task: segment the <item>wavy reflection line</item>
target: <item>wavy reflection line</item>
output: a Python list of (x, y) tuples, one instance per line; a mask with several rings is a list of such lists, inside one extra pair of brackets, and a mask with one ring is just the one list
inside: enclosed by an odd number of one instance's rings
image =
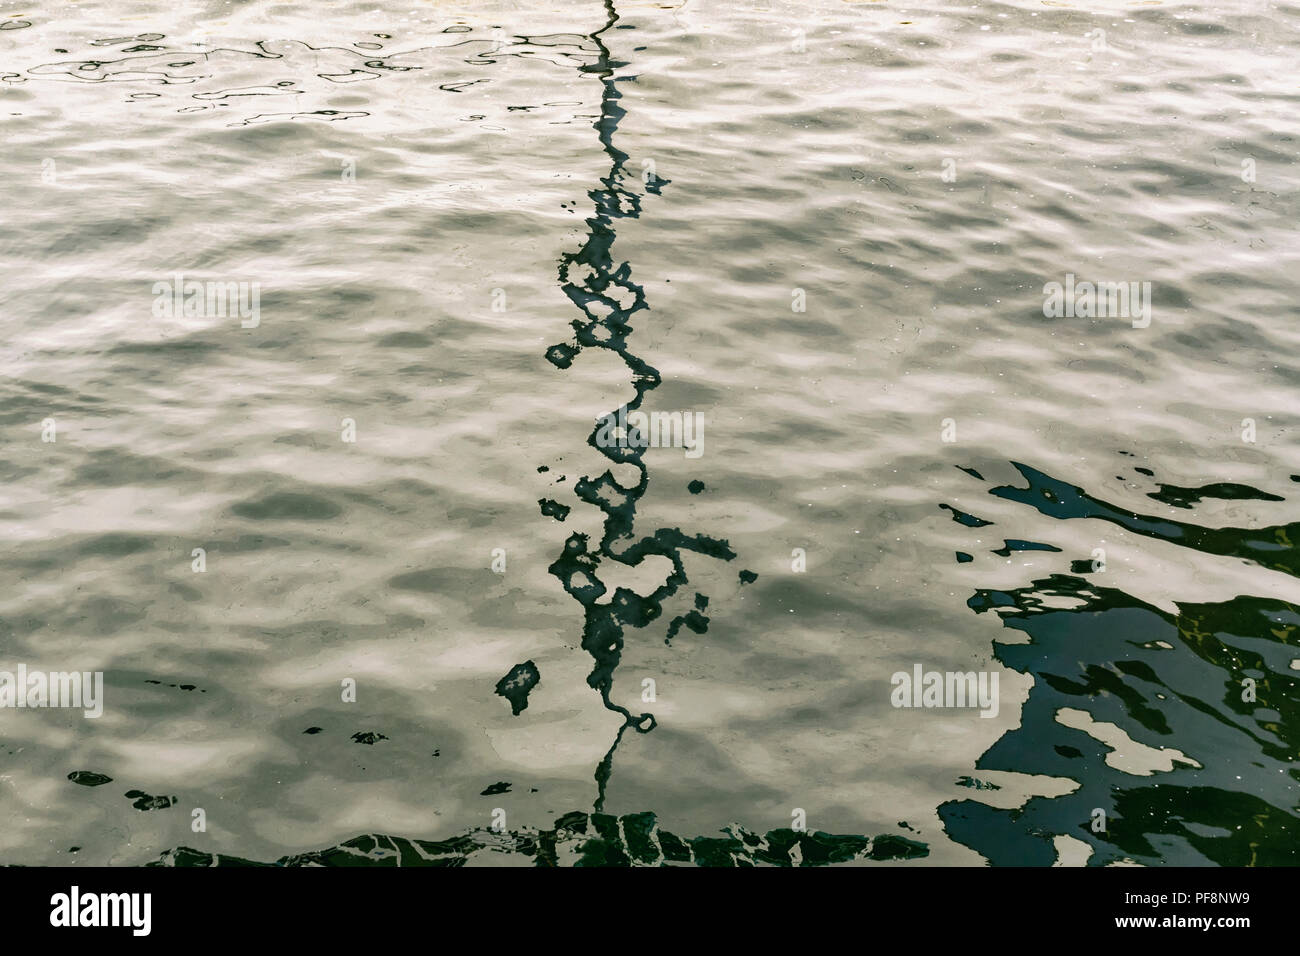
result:
[[(633, 529), (637, 503), (647, 489), (649, 477), (641, 447), (630, 441), (627, 447), (603, 447), (596, 437), (610, 419), (639, 409), (646, 395), (660, 384), (660, 373), (630, 350), (631, 317), (648, 308), (643, 287), (632, 281), (630, 263), (614, 261), (612, 248), (616, 237), (615, 220), (640, 216), (642, 198), (630, 188), (633, 178), (624, 167), (629, 157), (615, 145), (614, 136), (625, 114), (614, 73), (617, 66), (602, 36), (620, 20), (613, 2), (606, 1), (606, 23), (589, 37), (598, 50), (596, 62), (580, 69), (597, 77), (602, 85), (600, 114), (594, 125), (603, 151), (610, 159), (609, 171), (588, 194), (593, 203), (586, 240), (577, 251), (562, 255), (558, 271), (560, 287), (582, 315), (572, 321), (573, 341), (550, 346), (545, 355), (557, 368), (567, 369), (583, 349), (602, 349), (617, 355), (632, 373), (633, 398), (595, 424), (586, 442), (612, 462), (636, 468), (638, 481), (629, 487), (619, 483), (609, 469), (595, 479), (584, 476), (573, 488), (580, 500), (599, 508), (605, 516), (602, 537), (594, 548), (586, 534), (572, 533), (549, 570), (584, 608), (582, 647), (596, 662), (586, 682), (600, 693), (604, 706), (624, 718), (614, 742), (594, 774), (599, 789), (595, 809), (602, 809), (615, 751), (629, 727), (643, 734), (655, 728), (653, 713), (635, 714), (612, 698), (615, 672), (621, 660), (625, 627), (642, 628), (662, 615), (662, 603), (688, 581), (681, 553), (694, 552), (729, 561), (736, 557), (726, 541), (665, 527), (637, 540)], [(596, 602), (608, 592), (597, 573), (603, 561), (636, 567), (648, 556), (666, 557), (674, 568), (663, 584), (646, 597), (620, 586), (607, 605)], [(658, 195), (667, 181), (651, 175), (644, 183), (645, 192)]]
[[(1012, 461), (1012, 465), (1027, 480), (1027, 487), (999, 486), (988, 491), (994, 496), (1032, 506), (1046, 516), (1058, 518), (1094, 518), (1109, 522), (1134, 533), (1218, 556), (1240, 557), (1293, 576), (1300, 576), (1300, 552), (1293, 543), (1300, 537), (1300, 522), (1257, 529), (1214, 528), (1176, 520), (1158, 518), (1119, 508), (1093, 496), (1081, 488), (1055, 478), (1027, 465)], [(1195, 493), (1198, 497), (1228, 497), (1232, 500), (1282, 500), (1244, 486), (1220, 484), (1197, 489), (1183, 489), (1170, 485), (1160, 485), (1166, 498), (1173, 492)]]

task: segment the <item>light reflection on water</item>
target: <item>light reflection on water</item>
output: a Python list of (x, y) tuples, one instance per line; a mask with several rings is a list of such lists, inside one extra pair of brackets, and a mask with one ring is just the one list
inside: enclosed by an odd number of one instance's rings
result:
[[(166, 5), (27, 15), (0, 35), (6, 154), (4, 447), (2, 647), (13, 662), (105, 671), (110, 705), (95, 725), (56, 712), (11, 714), (2, 737), (7, 861), (142, 863), (175, 846), (271, 861), (381, 832), (441, 841), (484, 828), (501, 807), (513, 833), (546, 833), (573, 810), (655, 815), (663, 832), (703, 838), (734, 822), (771, 837), (805, 810), (811, 830), (924, 843), (928, 863), (1052, 863), (1067, 836), (1088, 845), (1091, 863), (1293, 863), (1296, 803), (1292, 390), (1295, 380), (1293, 95), (1280, 78), (1295, 57), (1296, 9), (1205, 11), (1175, 3), (1094, 11), (1029, 4), (909, 8), (817, 2), (811, 7), (629, 4), (568, 10), (423, 7), (377, 14), (359, 5), (318, 23), (257, 3), (185, 23)], [(621, 461), (589, 440), (597, 416), (648, 398), (653, 408), (701, 411), (709, 431), (703, 459), (655, 448)], [(888, 677), (917, 663), (943, 671), (1001, 669), (999, 717), (892, 709)], [(1041, 286), (1069, 275), (1153, 283), (1153, 326), (1103, 319), (1044, 319)], [(174, 276), (260, 283), (262, 322), (252, 329), (221, 316), (157, 321), (149, 288)], [(493, 689), (524, 660), (541, 674), (518, 715)], [(125, 792), (178, 799), (143, 813)], [(79, 770), (113, 778), (93, 788), (67, 780)], [(187, 826), (194, 806), (212, 821), (204, 835)], [(570, 508), (557, 527), (538, 499)]]

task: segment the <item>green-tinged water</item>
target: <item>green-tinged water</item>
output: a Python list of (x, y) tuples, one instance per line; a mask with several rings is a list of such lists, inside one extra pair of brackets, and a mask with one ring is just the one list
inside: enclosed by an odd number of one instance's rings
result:
[(728, 827), (722, 837), (683, 838), (659, 828), (652, 812), (618, 816), (575, 812), (565, 815), (544, 831), (519, 833), (487, 829), (436, 842), (366, 834), (335, 847), (289, 857), (268, 864), (183, 848), (169, 851), (148, 865), (184, 867), (238, 866), (321, 866), (325, 867), (510, 865), (604, 867), (691, 865), (713, 867), (778, 866), (823, 866), (861, 861), (876, 862), (922, 858), (927, 854), (924, 845), (897, 835), (882, 835), (873, 839), (784, 828), (757, 835), (739, 826)]
[[(103, 672), (102, 709), (0, 706), (0, 862), (27, 864), (528, 865), (1288, 865), (1300, 862), (1300, 452), (1296, 442), (1300, 6), (1262, 3), (798, 3), (330, 4), (104, 2), (37, 8), (0, 0), (0, 262), (0, 583), (0, 673)], [(951, 678), (931, 699), (920, 688), (929, 673)]]

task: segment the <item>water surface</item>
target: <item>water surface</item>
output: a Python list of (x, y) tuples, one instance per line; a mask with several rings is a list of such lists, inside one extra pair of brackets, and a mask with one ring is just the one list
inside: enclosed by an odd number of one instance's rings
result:
[[(234, 5), (94, 2), (50, 10), (0, 3), (4, 344), (0, 382), (0, 665), (104, 671), (105, 716), (50, 710), (0, 713), (0, 854), (7, 863), (132, 865), (162, 859), (298, 860), (331, 847), (390, 862), (404, 840), (465, 841), (425, 853), (494, 863), (545, 858), (593, 811), (589, 862), (661, 859), (635, 833), (676, 834), (699, 862), (1296, 863), (1300, 560), (1296, 556), (1297, 100), (1300, 6), (1262, 3), (683, 3)], [(999, 674), (999, 713), (892, 707), (890, 676), (914, 668)], [(1043, 315), (1043, 285), (1067, 277), (1152, 284), (1152, 321)], [(620, 409), (702, 414), (703, 453), (598, 448), (599, 418)], [(157, 316), (153, 288), (176, 277), (257, 286), (260, 316)], [(789, 856), (799, 812), (820, 836)]]

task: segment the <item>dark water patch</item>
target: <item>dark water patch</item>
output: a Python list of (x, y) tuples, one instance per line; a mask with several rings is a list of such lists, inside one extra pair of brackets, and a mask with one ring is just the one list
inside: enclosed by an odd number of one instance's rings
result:
[(120, 533), (110, 533), (86, 541), (78, 549), (81, 555), (101, 555), (115, 557), (122, 557), (146, 552), (153, 549), (153, 542), (145, 537)]
[[(41, 468), (34, 466), (22, 466), (11, 460), (0, 460), (0, 481), (8, 484), (17, 483), (19, 479), (40, 473)], [(20, 518), (21, 512), (10, 510), (0, 511), (0, 515), (9, 520)]]
[(540, 671), (532, 660), (515, 665), (496, 685), (495, 693), (509, 701), (513, 716), (517, 716), (527, 708), (529, 694), (541, 682)]
[(291, 492), (276, 492), (268, 495), (238, 503), (231, 507), (231, 512), (237, 516), (257, 520), (317, 521), (334, 519), (342, 513), (342, 508), (325, 498), (311, 494)]
[(116, 487), (136, 486), (199, 480), (201, 473), (160, 457), (138, 455), (122, 449), (92, 451), (87, 462), (78, 466), (74, 474), (74, 481), (81, 486)]
[(1292, 543), (1300, 533), (1300, 522), (1261, 528), (1213, 528), (1145, 515), (1117, 507), (1089, 494), (1081, 488), (1052, 477), (1027, 465), (1010, 462), (1028, 482), (1026, 487), (1001, 486), (989, 490), (990, 495), (1030, 505), (1044, 515), (1061, 519), (1094, 518), (1109, 522), (1137, 534), (1215, 555), (1239, 557), (1294, 576), (1300, 576), (1300, 552)]
[(387, 335), (377, 341), (378, 346), (384, 348), (395, 348), (406, 349), (431, 347), (434, 343), (430, 337), (421, 333), (411, 332), (398, 332)]
[(318, 451), (324, 449), (326, 440), (318, 433), (304, 431), (281, 435), (274, 438), (272, 444), (298, 448), (307, 448)]
[(138, 355), (161, 359), (168, 362), (196, 364), (211, 361), (213, 353), (223, 353), (229, 348), (228, 344), (217, 340), (215, 336), (210, 338), (207, 333), (196, 333), (183, 337), (175, 337), (159, 341), (127, 342), (111, 346), (106, 351), (106, 355)]
[(990, 552), (1007, 558), (1014, 552), (1038, 551), (1051, 552), (1061, 552), (1060, 548), (1048, 544), (1015, 539), (1004, 539), (1004, 546)]
[(97, 787), (112, 782), (113, 778), (101, 773), (84, 771), (75, 771), (68, 774), (67, 779), (78, 785), (89, 787)]
[(231, 127), (247, 127), (262, 124), (276, 124), (273, 128), (278, 130), (284, 128), (282, 124), (290, 124), (300, 121), (333, 122), (370, 116), (370, 112), (360, 111), (342, 111), (325, 109), (321, 110), (256, 114), (245, 119), (227, 124)]
[(543, 498), (538, 500), (540, 511), (543, 516), (552, 517), (561, 522), (567, 519), (571, 511), (570, 507), (550, 499)]
[(490, 785), (483, 790), (480, 794), (482, 796), (496, 795), (510, 792), (512, 784), (508, 782), (501, 781)]
[(475, 861), (491, 865), (496, 854), (530, 858), (534, 866), (615, 867), (689, 865), (708, 867), (816, 867), (863, 862), (916, 860), (928, 856), (928, 845), (893, 833), (871, 837), (777, 828), (761, 834), (734, 824), (721, 831), (724, 836), (683, 838), (659, 827), (655, 813), (645, 812), (617, 816), (576, 811), (558, 818), (552, 827), (542, 830), (493, 831), (480, 828), (447, 840), (431, 841), (367, 834), (323, 850), (285, 856), (270, 864), (182, 847), (164, 852), (147, 866), (208, 867), (214, 866), (459, 867)]
[[(1180, 19), (1174, 22), (1175, 28), (1185, 34), (1200, 36), (1205, 35), (1218, 35), (1228, 33), (1227, 29), (1223, 24), (1200, 21), (1189, 21)], [(1189, 88), (1186, 92), (1195, 92)]]
[[(1213, 483), (1198, 487), (1184, 487), (1168, 484), (1159, 484), (1159, 491), (1148, 493), (1148, 497), (1179, 508), (1191, 509), (1204, 499), (1235, 500), (1284, 501), (1283, 497), (1264, 492), (1247, 485), (1235, 483)], [(1143, 469), (1135, 469), (1148, 475), (1153, 473)]]
[(967, 527), (979, 528), (991, 525), (993, 522), (982, 519), (966, 513), (946, 504), (939, 504), (940, 508), (951, 512), (952, 516), (952, 520)]
[(409, 572), (392, 577), (386, 582), (389, 587), (400, 590), (434, 594), (443, 593), (463, 593), (483, 586), (484, 582), (490, 582), (499, 579), (489, 568), (436, 567)]
[[(940, 814), (950, 835), (987, 856), (994, 864), (1049, 865), (1056, 858), (1050, 836), (1069, 833), (1093, 846), (1093, 866), (1124, 859), (1185, 865), (1300, 862), (1300, 817), (1296, 816), (1300, 719), (1300, 675), (1288, 668), (1300, 642), (1300, 611), (1285, 601), (1245, 596), (1217, 604), (1181, 604), (1173, 615), (1113, 588), (1103, 588), (1074, 576), (1057, 574), (1012, 591), (978, 589), (968, 603), (977, 614), (999, 608), (1005, 626), (1029, 638), (1028, 643), (995, 643), (995, 656), (1003, 665), (1035, 679), (1018, 728), (1005, 735), (978, 759), (975, 769), (1011, 771), (1076, 780), (1080, 788), (1062, 797), (1033, 797), (1021, 808), (1002, 810), (961, 802), (942, 804)], [(1097, 731), (1093, 735), (1060, 720), (1065, 712), (1082, 712)], [(1189, 824), (1197, 822), (1221, 828), (1222, 834), (1208, 837)], [(1108, 736), (1111, 724), (1137, 747)], [(1094, 830), (1098, 810), (1104, 814), (1105, 831)]]
[(144, 683), (187, 691), (199, 690), (200, 693), (206, 693), (206, 690), (202, 689), (191, 683), (179, 684), (165, 683), (156, 679), (146, 679)]
[(692, 609), (686, 614), (675, 617), (671, 622), (664, 640), (664, 644), (670, 644), (683, 625), (696, 634), (703, 634), (707, 632), (709, 622), (709, 618)]
[(218, 554), (233, 554), (250, 553), (273, 548), (285, 548), (291, 545), (290, 540), (258, 534), (242, 534), (229, 540), (215, 539), (205, 547), (209, 555)]
[(125, 793), (126, 798), (133, 801), (132, 806), (139, 811), (148, 811), (171, 808), (177, 801), (177, 796), (152, 796), (142, 791), (133, 789)]
[[(1034, 679), (1017, 728), (1004, 735), (974, 763), (977, 770), (1007, 771), (1075, 781), (1078, 789), (1058, 797), (1033, 796), (1021, 807), (1001, 809), (969, 800), (947, 802), (938, 809), (948, 834), (1000, 865), (1049, 865), (1057, 859), (1052, 836), (1071, 835), (1091, 847), (1090, 866), (1130, 860), (1146, 864), (1295, 865), (1300, 859), (1300, 674), (1290, 666), (1300, 655), (1300, 609), (1278, 598), (1244, 595), (1219, 603), (1178, 602), (1172, 613), (1103, 583), (1102, 567), (1087, 560), (1072, 562), (1072, 570), (1099, 573), (1093, 582), (1072, 574), (1053, 574), (1016, 589), (977, 589), (967, 603), (979, 615), (994, 609), (1019, 640), (993, 643), (1000, 664)], [(994, 487), (989, 493), (1057, 518), (1096, 517), (1145, 535), (1209, 553), (1245, 557), (1291, 574), (1297, 566), (1290, 525), (1261, 529), (1212, 529), (1184, 522), (1163, 521), (1121, 509), (1028, 466), (1012, 463), (1028, 481), (1028, 488)], [(1190, 507), (1204, 497), (1279, 501), (1247, 486), (1223, 484), (1177, 491)]]
[(106, 635), (119, 633), (127, 628), (137, 624), (146, 618), (145, 606), (133, 604), (113, 596), (95, 595), (68, 609), (68, 613), (61, 620), (51, 619), (48, 623), (55, 627), (92, 627), (95, 633)]
[(172, 581), (168, 583), (168, 592), (174, 594), (189, 603), (194, 603), (203, 599), (203, 593), (197, 589), (181, 583)]

